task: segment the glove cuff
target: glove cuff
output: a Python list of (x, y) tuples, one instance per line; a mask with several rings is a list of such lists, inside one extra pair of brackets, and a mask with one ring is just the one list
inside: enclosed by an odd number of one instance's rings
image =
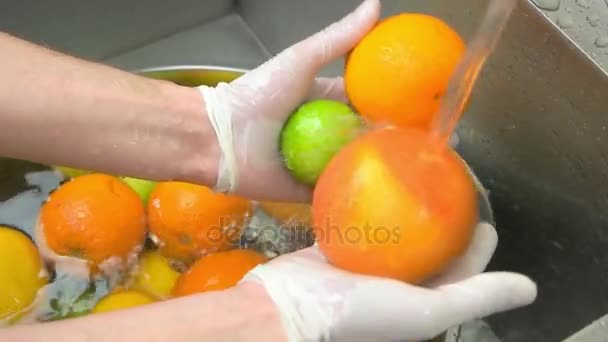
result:
[(202, 86), (198, 87), (204, 99), (207, 114), (214, 131), (216, 135), (221, 154), (218, 169), (218, 175), (216, 185), (211, 189), (216, 192), (227, 193), (231, 193), (235, 191), (238, 185), (239, 178), (237, 160), (234, 148), (234, 143), (232, 123), (232, 113), (224, 100), (225, 94), (230, 86), (226, 83), (221, 83), (214, 87)]
[(317, 301), (319, 294), (317, 290), (308, 288), (294, 279), (287, 277), (281, 272), (265, 265), (258, 265), (245, 276), (241, 282), (252, 282), (260, 284), (265, 288), (269, 296), (276, 306), (281, 318), (282, 324), (289, 342), (312, 341), (328, 341), (330, 329), (334, 320), (333, 312), (329, 306), (322, 305)]

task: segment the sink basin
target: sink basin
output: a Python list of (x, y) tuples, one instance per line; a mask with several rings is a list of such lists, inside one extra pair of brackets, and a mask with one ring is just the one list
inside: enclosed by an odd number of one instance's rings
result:
[[(608, 102), (608, 76), (605, 72), (608, 48), (591, 50), (595, 37), (586, 37), (583, 30), (569, 34), (588, 23), (576, 22), (565, 31), (556, 25), (557, 16), (573, 11), (572, 20), (595, 14), (600, 18), (596, 29), (608, 28), (608, 9), (598, 1), (588, 10), (577, 3), (595, 3), (590, 1), (561, 0), (561, 8), (548, 16), (527, 0), (520, 0), (520, 4), (505, 32), (503, 40), (489, 60), (474, 91), (472, 102), (458, 130), (460, 140), (459, 151), (489, 189), (500, 241), (490, 269), (523, 272), (539, 283), (538, 300), (531, 306), (491, 317), (488, 321), (501, 341), (557, 341), (566, 339), (608, 313), (608, 193)], [(232, 68), (250, 68), (343, 15), (357, 4), (358, 0), (239, 0), (226, 15), (222, 6), (221, 16), (198, 24), (189, 19), (186, 26), (132, 42), (128, 52), (112, 53), (128, 47), (121, 45), (93, 55), (106, 62), (133, 70), (144, 70), (152, 77), (161, 77), (165, 71), (148, 68), (165, 65), (222, 65)], [(467, 38), (479, 21), (487, 0), (383, 0), (383, 17), (401, 11), (414, 11), (434, 14), (446, 20)], [(0, 202), (28, 186), (23, 178), (24, 172), (45, 169), (41, 166), (22, 161), (0, 160)], [(238, 77), (238, 70), (223, 69), (214, 71), (199, 71), (197, 76), (211, 81)], [(57, 46), (80, 46), (71, 34), (62, 43), (60, 31), (53, 31), (55, 35), (37, 39), (49, 43), (50, 38), (57, 39)], [(179, 83), (194, 85), (199, 80), (173, 69), (172, 75)], [(341, 60), (323, 70), (324, 75), (340, 75), (343, 66)], [(138, 19), (138, 27), (146, 27), (143, 13)], [(67, 25), (78, 16), (66, 15)], [(585, 44), (577, 44), (576, 37), (585, 38)], [(12, 20), (17, 28), (26, 21)], [(109, 46), (112, 38), (100, 37)]]

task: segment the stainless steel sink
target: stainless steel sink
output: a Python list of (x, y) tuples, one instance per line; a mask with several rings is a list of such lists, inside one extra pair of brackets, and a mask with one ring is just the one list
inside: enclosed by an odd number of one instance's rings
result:
[[(608, 31), (608, 6), (599, 0), (565, 0), (557, 1), (561, 7), (554, 11), (542, 12), (528, 0), (521, 0), (502, 41), (482, 75), (469, 110), (459, 127), (460, 151), (489, 189), (501, 242), (489, 269), (524, 272), (539, 283), (538, 301), (526, 308), (490, 317), (489, 322), (502, 341), (556, 341), (565, 339), (608, 313), (608, 191), (608, 102), (608, 64), (607, 50), (593, 44), (597, 35)], [(153, 35), (131, 38), (126, 46), (120, 34), (100, 35), (91, 30), (89, 36), (79, 37), (59, 28), (50, 33), (40, 30), (27, 7), (40, 8), (42, 3), (27, 0), (11, 12), (11, 18), (22, 16), (25, 20), (6, 21), (0, 12), (0, 27), (52, 46), (64, 47), (70, 52), (129, 69), (137, 69), (170, 65), (216, 65), (239, 68), (251, 68), (291, 44), (338, 18), (356, 5), (359, 0), (243, 0), (234, 2), (217, 0), (198, 2), (183, 0), (175, 2), (175, 14), (167, 17), (160, 33), (153, 20), (146, 19), (146, 14), (159, 12), (151, 8), (139, 9), (130, 14), (140, 32), (148, 27), (156, 27)], [(487, 0), (383, 0), (384, 16), (401, 11), (420, 11), (442, 16), (467, 38), (480, 18)], [(40, 166), (23, 162), (0, 160), (0, 200), (5, 200), (23, 184), (22, 171)], [(69, 27), (87, 25), (72, 14), (64, 15), (57, 11), (56, 15)], [(80, 2), (61, 0), (71, 10), (81, 14), (91, 7)], [(339, 61), (322, 71), (327, 75), (340, 75), (343, 63)], [(185, 13), (182, 4), (202, 13), (199, 21)], [(562, 30), (557, 24), (567, 13), (572, 23)], [(588, 29), (588, 16), (599, 16), (596, 26)], [(571, 341), (596, 341), (586, 333)], [(121, 5), (111, 0), (115, 12), (120, 13)], [(90, 25), (110, 25), (101, 19)], [(104, 51), (93, 44), (99, 38)], [(608, 333), (595, 334), (605, 339)]]

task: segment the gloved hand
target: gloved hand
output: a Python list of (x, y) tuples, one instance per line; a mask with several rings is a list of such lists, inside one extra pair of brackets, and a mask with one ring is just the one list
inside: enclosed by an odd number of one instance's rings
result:
[(259, 282), (266, 290), (280, 312), (284, 328), (290, 341), (417, 341), (433, 338), (453, 326), (478, 318), (529, 304), (536, 298), (536, 284), (523, 275), (504, 272), (480, 273), (485, 269), (493, 254), (497, 243), (497, 235), (493, 226), (482, 222), (477, 227), (472, 241), (466, 253), (451, 264), (444, 273), (436, 277), (423, 286), (413, 286), (399, 281), (350, 273), (331, 266), (315, 246), (290, 254), (283, 255), (250, 271), (241, 282)]
[(367, 0), (356, 10), (338, 22), (287, 49), (261, 66), (228, 84), (222, 83), (215, 87), (199, 86), (211, 122), (217, 136), (221, 154), (218, 171), (218, 179), (214, 191), (231, 192), (258, 200), (308, 201), (312, 192), (309, 187), (296, 183), (283, 164), (279, 151), (279, 140), (280, 132), (289, 115), (302, 103), (313, 98), (331, 98), (346, 101), (341, 79), (314, 78), (323, 67), (346, 54), (374, 25), (379, 18), (380, 0)]

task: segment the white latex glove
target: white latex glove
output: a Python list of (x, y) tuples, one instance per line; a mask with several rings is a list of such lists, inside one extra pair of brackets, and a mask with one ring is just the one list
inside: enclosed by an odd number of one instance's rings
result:
[(313, 98), (331, 98), (346, 101), (342, 79), (314, 78), (323, 67), (346, 54), (374, 25), (379, 18), (380, 8), (379, 0), (367, 0), (349, 15), (316, 34), (292, 46), (261, 66), (230, 83), (222, 83), (213, 88), (205, 86), (199, 87), (204, 99), (209, 117), (217, 135), (221, 154), (217, 183), (214, 190), (222, 192), (233, 192), (253, 199), (306, 201), (310, 199), (312, 189), (297, 183), (285, 168), (279, 152), (279, 140), (280, 132), (289, 115), (302, 103)]
[(330, 265), (315, 246), (293, 253), (281, 256), (250, 271), (242, 281), (262, 283), (279, 310), (285, 331), (291, 341), (418, 341), (433, 338), (453, 326), (478, 318), (530, 304), (536, 297), (536, 284), (521, 274), (502, 272), (482, 273), (493, 255), (497, 242), (497, 235), (493, 225), (483, 223), (478, 225), (468, 251), (461, 257), (454, 260), (444, 273), (423, 286), (413, 286), (396, 280), (360, 275), (341, 270)]

